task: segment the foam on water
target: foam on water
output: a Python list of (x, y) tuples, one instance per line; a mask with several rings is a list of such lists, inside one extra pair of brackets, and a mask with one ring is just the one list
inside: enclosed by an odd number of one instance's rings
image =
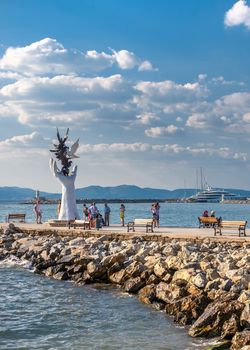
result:
[(0, 262), (0, 268), (13, 267), (17, 267), (19, 266), (25, 269), (33, 271), (32, 263), (25, 259), (20, 259), (17, 257), (13, 255), (10, 255), (10, 256), (1, 261)]

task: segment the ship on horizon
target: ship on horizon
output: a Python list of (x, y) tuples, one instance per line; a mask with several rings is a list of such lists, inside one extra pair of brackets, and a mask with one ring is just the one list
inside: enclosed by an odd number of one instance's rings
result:
[(188, 202), (197, 203), (217, 203), (221, 202), (222, 203), (225, 201), (246, 201), (247, 197), (238, 195), (233, 193), (231, 193), (223, 189), (212, 188), (211, 186), (207, 185), (206, 184), (206, 188), (200, 191), (188, 198), (187, 199)]

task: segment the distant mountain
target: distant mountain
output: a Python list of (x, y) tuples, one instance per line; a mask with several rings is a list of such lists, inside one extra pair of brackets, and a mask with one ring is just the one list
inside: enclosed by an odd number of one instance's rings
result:
[[(141, 188), (137, 186), (129, 185), (121, 185), (119, 186), (109, 187), (93, 186), (89, 186), (84, 188), (80, 188), (76, 189), (76, 193), (77, 199), (167, 199), (188, 197), (196, 193), (196, 189), (182, 189), (170, 190), (147, 188)], [(11, 187), (0, 187), (0, 201), (22, 201), (31, 199), (35, 197), (36, 191), (32, 189), (27, 188)], [(250, 191), (238, 189), (225, 189), (226, 191), (235, 193), (236, 194), (242, 196), (250, 197)], [(60, 193), (56, 193), (40, 192), (40, 196), (52, 199), (60, 198)]]

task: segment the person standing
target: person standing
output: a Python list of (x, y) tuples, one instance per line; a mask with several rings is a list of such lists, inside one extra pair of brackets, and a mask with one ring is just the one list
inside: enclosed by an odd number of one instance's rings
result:
[(40, 200), (38, 199), (37, 199), (33, 209), (36, 216), (36, 222), (37, 224), (41, 224), (42, 223), (41, 219), (42, 221), (42, 212), (40, 204)]
[(87, 206), (85, 205), (87, 204), (83, 204), (83, 219), (86, 221), (88, 221), (89, 217), (89, 210)]
[(157, 223), (157, 214), (156, 205), (154, 202), (151, 206), (151, 210), (153, 222), (153, 226), (156, 227)]
[(111, 212), (110, 208), (106, 202), (104, 205), (104, 224), (105, 226), (109, 226), (110, 212)]
[(99, 213), (99, 212), (98, 208), (97, 208), (95, 203), (92, 203), (88, 210), (89, 210), (90, 216), (90, 223), (91, 227), (95, 228), (96, 226), (96, 220), (97, 216)]
[(156, 214), (156, 225), (158, 229), (159, 227), (160, 213), (160, 206), (158, 202), (155, 204)]
[(124, 224), (125, 212), (125, 205), (123, 204), (121, 204), (120, 209), (120, 216), (121, 224), (124, 228)]

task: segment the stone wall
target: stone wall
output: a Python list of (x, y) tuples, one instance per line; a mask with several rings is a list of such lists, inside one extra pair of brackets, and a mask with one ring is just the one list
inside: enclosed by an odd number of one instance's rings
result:
[(190, 325), (189, 334), (193, 337), (219, 337), (222, 341), (221, 348), (234, 350), (241, 349), (250, 350), (250, 243), (207, 240), (182, 240), (170, 238), (158, 241), (159, 237), (148, 240), (148, 237), (124, 237), (85, 233), (85, 237), (75, 237), (67, 235), (61, 236), (56, 231), (52, 234), (45, 231), (43, 235), (33, 232), (29, 234), (10, 223), (7, 229), (0, 231), (0, 260), (8, 258), (12, 255), (22, 260), (30, 261), (36, 273), (62, 280), (71, 280), (79, 284), (100, 282), (116, 284), (129, 293), (136, 293), (141, 301), (159, 310), (163, 310), (173, 317), (174, 321), (182, 325)]

